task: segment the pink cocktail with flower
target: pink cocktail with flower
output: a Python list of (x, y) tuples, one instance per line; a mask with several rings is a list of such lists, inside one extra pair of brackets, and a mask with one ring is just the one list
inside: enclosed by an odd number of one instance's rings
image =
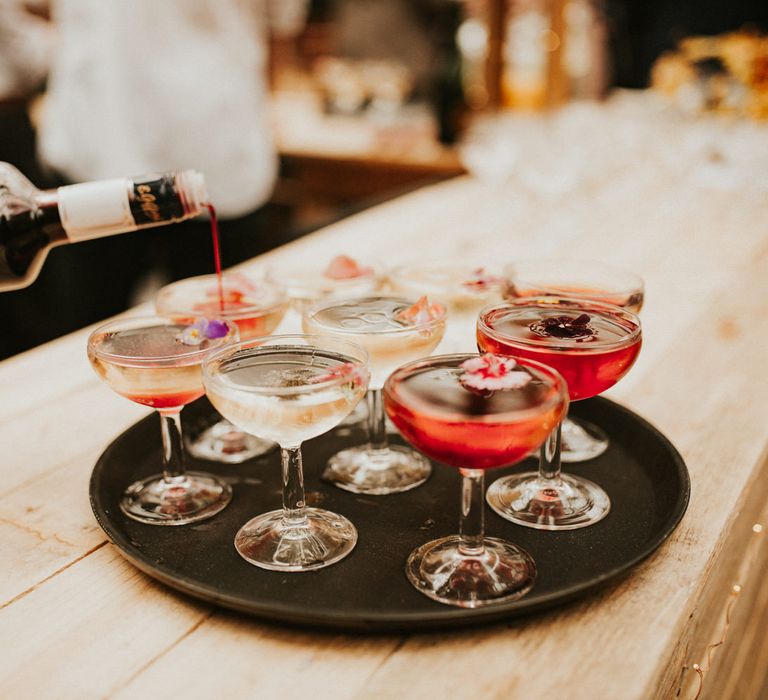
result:
[(127, 489), (121, 501), (121, 509), (128, 517), (147, 524), (166, 525), (180, 525), (211, 517), (225, 507), (231, 498), (231, 487), (210, 474), (185, 471), (180, 412), (184, 406), (203, 395), (201, 364), (206, 352), (238, 339), (236, 326), (226, 321), (200, 318), (189, 324), (183, 324), (161, 317), (140, 317), (123, 319), (106, 324), (93, 331), (88, 340), (88, 357), (95, 371), (117, 393), (135, 402), (155, 408), (161, 419), (163, 447), (163, 473), (154, 475), (133, 484)]
[(384, 401), (388, 415), (408, 441), (431, 458), (459, 469), (463, 479), (461, 507), (460, 533), (424, 544), (411, 554), (406, 565), (407, 577), (419, 591), (440, 602), (463, 607), (474, 607), (513, 600), (527, 593), (533, 585), (536, 572), (534, 562), (525, 551), (505, 540), (484, 537), (483, 518), (484, 470), (514, 464), (540, 445), (561, 420), (568, 405), (566, 384), (557, 372), (536, 362), (520, 361), (494, 354), (476, 355), (459, 354), (437, 356), (407, 364), (394, 372), (384, 386)]

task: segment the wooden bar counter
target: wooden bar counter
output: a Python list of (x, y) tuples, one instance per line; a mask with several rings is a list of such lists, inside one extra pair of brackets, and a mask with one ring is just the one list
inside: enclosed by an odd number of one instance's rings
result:
[(585, 599), (526, 618), (452, 633), (358, 636), (301, 630), (269, 624), (185, 597), (145, 576), (123, 559), (98, 527), (89, 506), (87, 481), (103, 448), (148, 411), (115, 394), (95, 376), (85, 357), (88, 328), (0, 364), (0, 600), (0, 697), (6, 699), (135, 697), (368, 699), (372, 698), (615, 699), (768, 698), (768, 545), (768, 207), (764, 182), (724, 187), (683, 172), (670, 179), (647, 165), (638, 175), (619, 174), (557, 192), (537, 190), (512, 179), (490, 184), (467, 175), (405, 196), (345, 220), (248, 263), (250, 267), (320, 264), (340, 253), (390, 264), (416, 260), (473, 260), (491, 267), (516, 259), (554, 256), (601, 260), (633, 269), (646, 280), (647, 302), (643, 310), (644, 346), (635, 368), (608, 394), (649, 420), (675, 444), (686, 461), (692, 480), (691, 504), (679, 527), (654, 555), (620, 581)]

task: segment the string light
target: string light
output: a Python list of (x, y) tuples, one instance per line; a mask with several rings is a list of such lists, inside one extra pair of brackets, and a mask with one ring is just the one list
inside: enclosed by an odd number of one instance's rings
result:
[[(731, 587), (728, 601), (725, 612), (725, 620), (724, 625), (720, 639), (716, 642), (707, 646), (706, 650), (707, 670), (711, 669), (714, 651), (725, 643), (731, 622), (731, 615), (736, 601), (742, 590), (742, 586), (738, 583), (734, 583)], [(698, 700), (703, 690), (706, 672), (699, 663), (695, 663), (690, 666), (686, 665), (682, 666), (683, 676), (689, 668), (696, 672), (699, 682), (697, 690), (693, 700)], [(754, 523), (751, 529), (754, 534), (761, 534), (763, 530), (763, 525), (759, 523)], [(750, 566), (754, 553), (754, 547), (751, 547)], [(681, 676), (680, 687), (678, 691), (678, 696), (682, 685), (683, 679)], [(749, 570), (749, 564), (746, 569)]]

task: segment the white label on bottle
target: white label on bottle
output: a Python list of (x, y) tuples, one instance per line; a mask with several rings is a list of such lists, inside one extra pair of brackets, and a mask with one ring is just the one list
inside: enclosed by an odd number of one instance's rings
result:
[(130, 182), (123, 178), (65, 186), (58, 189), (58, 207), (62, 225), (70, 240), (79, 241), (133, 230), (137, 228), (130, 208), (129, 195)]

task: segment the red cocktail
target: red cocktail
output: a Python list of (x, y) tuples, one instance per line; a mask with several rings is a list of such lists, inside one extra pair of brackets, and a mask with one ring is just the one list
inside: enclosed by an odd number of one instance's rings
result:
[[(600, 262), (568, 259), (536, 259), (517, 261), (506, 265), (503, 270), (502, 283), (503, 297), (509, 301), (538, 296), (551, 296), (584, 299), (616, 305), (638, 314), (644, 303), (644, 283), (641, 277), (627, 270)], [(563, 462), (580, 462), (594, 458), (605, 452), (609, 444), (608, 437), (600, 427), (584, 421), (566, 418), (562, 424), (561, 458)]]
[[(482, 323), (478, 325), (478, 346), (484, 351), (539, 361), (557, 369), (567, 381), (570, 399), (574, 401), (598, 395), (613, 386), (632, 366), (640, 350), (641, 338), (638, 325), (627, 315), (612, 311), (614, 307), (587, 301), (583, 302), (575, 301), (566, 308), (544, 301), (537, 303), (526, 299), (508, 305), (502, 305), (483, 312)], [(588, 316), (582, 325), (573, 322)]]
[(463, 478), (460, 534), (433, 541), (421, 546), (410, 555), (406, 567), (407, 577), (419, 591), (440, 602), (463, 607), (474, 607), (519, 598), (531, 589), (535, 576), (535, 564), (526, 552), (510, 542), (484, 537), (483, 518), (484, 473), (486, 469), (514, 464), (540, 445), (560, 422), (567, 408), (567, 391), (564, 380), (551, 368), (528, 360), (518, 361), (490, 354), (481, 356), (461, 354), (439, 356), (410, 363), (398, 369), (388, 379), (383, 389), (386, 412), (406, 439), (430, 457), (460, 469)]
[[(589, 398), (605, 391), (625, 375), (636, 359), (641, 345), (641, 328), (639, 318), (625, 309), (593, 301), (551, 297), (535, 297), (488, 307), (480, 314), (477, 330), (478, 345), (481, 350), (542, 362), (558, 370), (566, 380), (571, 401)], [(489, 503), (500, 514), (515, 522), (543, 529), (572, 529), (592, 524), (606, 516), (611, 505), (606, 493), (594, 483), (560, 472), (560, 431), (558, 427), (547, 450), (542, 450), (539, 474), (531, 473), (498, 480), (488, 492)]]

